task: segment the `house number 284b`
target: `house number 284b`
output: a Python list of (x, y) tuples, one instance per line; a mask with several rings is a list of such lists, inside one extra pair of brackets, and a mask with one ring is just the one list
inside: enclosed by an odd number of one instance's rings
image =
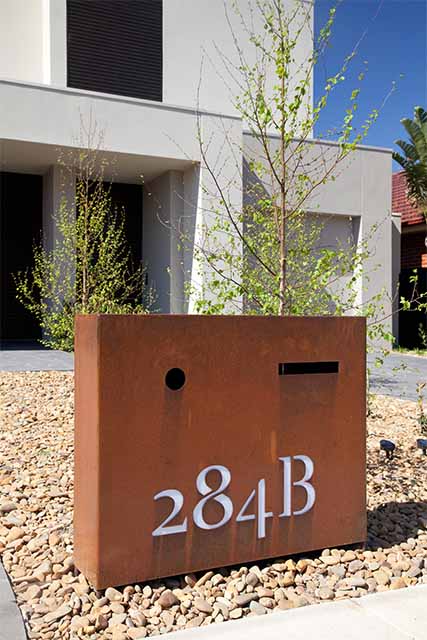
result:
[[(231, 472), (227, 467), (220, 465), (212, 465), (203, 469), (198, 475), (196, 481), (196, 487), (201, 497), (193, 510), (192, 517), (195, 525), (200, 528), (206, 530), (218, 529), (230, 521), (235, 510), (232, 499), (224, 493), (231, 483)], [(290, 457), (282, 457), (278, 459), (282, 463), (283, 479), (283, 508), (278, 517), (282, 518), (301, 515), (307, 512), (313, 507), (316, 497), (315, 489), (310, 482), (314, 469), (313, 461), (307, 456), (301, 455)], [(275, 517), (273, 513), (266, 510), (266, 490), (265, 479), (260, 479), (241, 507), (236, 517), (236, 522), (257, 521), (257, 538), (264, 538), (266, 534), (266, 520)], [(172, 525), (168, 524), (178, 516), (184, 504), (184, 495), (176, 489), (169, 489), (157, 493), (154, 497), (155, 501), (164, 498), (172, 499), (173, 507), (170, 513), (158, 527), (152, 532), (152, 536), (160, 536), (184, 533), (188, 530), (188, 515), (180, 523)], [(216, 523), (208, 523), (204, 516), (204, 508), (211, 499), (216, 502), (222, 507), (222, 517)], [(292, 510), (292, 487), (302, 487), (306, 493), (306, 499), (304, 507), (298, 510)], [(301, 461), (304, 466), (304, 474), (301, 480), (292, 480), (292, 461)], [(216, 489), (212, 489), (207, 482), (207, 476), (210, 471), (217, 471), (220, 475), (220, 484)]]

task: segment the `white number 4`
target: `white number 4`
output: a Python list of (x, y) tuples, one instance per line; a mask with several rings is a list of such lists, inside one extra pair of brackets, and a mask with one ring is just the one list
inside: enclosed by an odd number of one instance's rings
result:
[[(266, 508), (265, 503), (266, 499), (265, 494), (265, 479), (261, 479), (258, 483), (257, 492), (257, 526), (258, 538), (264, 538), (266, 535), (265, 523), (267, 518), (273, 517), (273, 512), (266, 512)], [(242, 522), (256, 519), (255, 514), (245, 514), (246, 510), (255, 497), (256, 492), (255, 488), (250, 494), (245, 502), (236, 518), (236, 522)]]

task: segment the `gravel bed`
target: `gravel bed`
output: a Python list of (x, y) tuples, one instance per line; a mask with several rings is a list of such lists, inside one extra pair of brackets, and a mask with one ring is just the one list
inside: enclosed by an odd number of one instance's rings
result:
[[(2, 409), (0, 428), (0, 553), (26, 623), (29, 638), (63, 639), (82, 638), (113, 640), (133, 640), (184, 628), (202, 626), (326, 601), (357, 597), (370, 593), (403, 588), (420, 583), (427, 584), (427, 458), (414, 448), (418, 434), (416, 403), (378, 396), (374, 399), (368, 423), (368, 502), (369, 539), (366, 549), (332, 549), (296, 558), (283, 558), (256, 564), (141, 584), (95, 591), (74, 567), (72, 524), (73, 486), (73, 373), (0, 373), (0, 405)], [(394, 458), (388, 462), (379, 454), (378, 443), (381, 437), (394, 439), (398, 446)]]

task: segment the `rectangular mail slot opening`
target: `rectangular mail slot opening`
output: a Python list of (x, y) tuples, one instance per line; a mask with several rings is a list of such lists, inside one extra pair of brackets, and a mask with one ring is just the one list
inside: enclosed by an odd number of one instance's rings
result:
[(294, 375), (317, 374), (322, 374), (339, 373), (339, 361), (329, 361), (327, 362), (299, 362), (279, 363), (279, 375)]

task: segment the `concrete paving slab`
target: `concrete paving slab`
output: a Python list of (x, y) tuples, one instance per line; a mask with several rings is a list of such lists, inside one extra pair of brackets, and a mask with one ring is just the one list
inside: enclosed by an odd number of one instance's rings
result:
[(26, 640), (27, 638), (21, 614), (15, 600), (13, 592), (1, 562), (0, 563), (0, 640)]
[(74, 367), (74, 357), (72, 353), (48, 349), (37, 343), (5, 343), (1, 345), (0, 354), (0, 371), (47, 371), (51, 370), (58, 371), (72, 371)]
[(296, 640), (427, 640), (427, 586), (419, 586), (392, 592), (371, 595), (358, 599), (314, 605), (258, 617), (250, 617), (242, 620), (181, 631), (168, 634), (168, 640), (265, 640), (282, 640), (286, 638)]
[[(376, 394), (390, 395), (405, 400), (417, 401), (417, 395), (416, 388), (418, 383), (427, 381), (427, 357), (407, 355), (394, 352), (385, 358), (384, 362), (381, 367), (376, 368), (374, 364), (375, 360), (375, 354), (369, 354), (368, 359), (368, 364), (370, 371), (370, 390)], [(427, 403), (427, 392), (424, 399)]]
[(361, 609), (368, 613), (377, 617), (397, 628), (405, 629), (408, 634), (418, 639), (427, 640), (427, 586), (419, 586), (408, 589), (382, 593), (374, 596), (360, 599), (358, 603)]

